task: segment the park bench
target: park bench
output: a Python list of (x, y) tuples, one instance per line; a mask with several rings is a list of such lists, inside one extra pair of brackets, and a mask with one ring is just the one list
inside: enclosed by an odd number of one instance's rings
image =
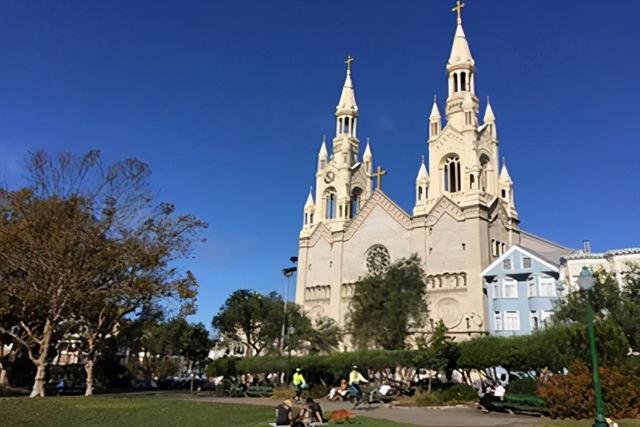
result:
[(546, 407), (546, 402), (539, 397), (534, 395), (512, 394), (506, 394), (504, 400), (500, 401), (495, 401), (491, 403), (493, 409), (500, 411), (511, 412), (516, 414), (537, 416), (548, 415), (548, 410)]
[(271, 386), (250, 386), (246, 391), (245, 395), (249, 397), (270, 397), (273, 393), (274, 388)]

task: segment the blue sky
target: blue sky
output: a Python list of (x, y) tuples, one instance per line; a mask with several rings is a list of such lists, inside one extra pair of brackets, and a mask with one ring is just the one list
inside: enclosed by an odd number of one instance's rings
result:
[[(207, 323), (234, 289), (282, 290), (284, 283), (280, 270), (296, 252), (304, 201), (314, 178), (317, 151), (323, 134), (333, 137), (335, 108), (344, 76), (344, 59), (348, 53), (356, 58), (353, 75), (360, 112), (359, 137), (371, 137), (374, 161), (389, 170), (383, 190), (408, 211), (413, 206), (414, 182), (421, 155), (426, 153), (427, 116), (435, 93), (443, 103), (446, 96), (445, 66), (455, 28), (452, 1), (243, 1), (39, 1), (1, 0), (0, 11), (0, 180), (12, 187), (22, 184), (22, 162), (28, 149), (84, 151), (98, 147), (109, 161), (134, 156), (150, 163), (159, 199), (174, 202), (181, 211), (193, 213), (209, 222), (207, 241), (187, 264), (201, 281), (199, 312), (193, 319)], [(507, 158), (523, 228), (575, 248), (587, 237), (596, 250), (640, 245), (640, 193), (638, 186), (640, 70), (640, 3), (635, 1), (528, 1), (468, 0), (463, 15), (465, 29), (477, 66), (477, 94), (483, 101), (490, 94), (497, 120), (502, 154)]]

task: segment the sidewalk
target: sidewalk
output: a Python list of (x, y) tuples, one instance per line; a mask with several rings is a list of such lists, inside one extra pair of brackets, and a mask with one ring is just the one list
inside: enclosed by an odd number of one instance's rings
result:
[[(529, 427), (544, 424), (546, 419), (526, 416), (511, 415), (502, 413), (495, 413), (483, 414), (477, 409), (466, 407), (445, 407), (441, 408), (419, 407), (398, 407), (390, 408), (386, 406), (353, 410), (356, 414), (372, 418), (383, 419), (422, 426), (441, 427), (463, 427), (524, 426)], [(206, 397), (194, 397), (189, 400), (204, 402), (231, 404), (243, 404), (275, 407), (279, 402), (271, 398), (228, 398)], [(329, 402), (322, 399), (320, 402), (326, 415), (333, 410), (345, 408), (351, 410), (351, 404), (347, 402)]]

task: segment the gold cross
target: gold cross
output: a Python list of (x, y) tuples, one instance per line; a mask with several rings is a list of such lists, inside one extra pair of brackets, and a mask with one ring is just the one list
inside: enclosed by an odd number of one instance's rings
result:
[(457, 23), (459, 26), (462, 22), (461, 15), (461, 11), (465, 6), (466, 5), (459, 0), (456, 1), (456, 6), (453, 8), (452, 9), (453, 12), (457, 12)]
[(382, 169), (381, 166), (378, 166), (375, 173), (369, 176), (372, 178), (376, 177), (377, 181), (377, 183), (376, 188), (381, 190), (381, 186), (382, 176), (385, 176), (387, 173), (387, 171)]
[(347, 70), (350, 71), (351, 71), (351, 67), (352, 63), (356, 60), (350, 55), (348, 55), (347, 60), (346, 58), (345, 62), (347, 65)]

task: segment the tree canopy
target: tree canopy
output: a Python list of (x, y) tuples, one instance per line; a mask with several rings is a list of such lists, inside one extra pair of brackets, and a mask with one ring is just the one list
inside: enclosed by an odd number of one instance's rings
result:
[(355, 283), (355, 289), (347, 322), (348, 331), (355, 346), (361, 349), (380, 348), (390, 350), (404, 349), (408, 345), (406, 341), (411, 332), (417, 330), (423, 326), (428, 312), (425, 298), (426, 292), (425, 276), (418, 255), (413, 255), (408, 258), (399, 260), (392, 264), (388, 269), (377, 274), (370, 274)]

